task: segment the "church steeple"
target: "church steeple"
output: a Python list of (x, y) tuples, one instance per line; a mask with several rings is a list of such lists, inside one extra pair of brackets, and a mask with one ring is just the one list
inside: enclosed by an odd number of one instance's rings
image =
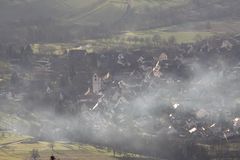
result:
[(102, 88), (102, 81), (100, 77), (95, 73), (94, 75), (93, 73), (92, 81), (92, 85), (93, 93), (98, 95)]

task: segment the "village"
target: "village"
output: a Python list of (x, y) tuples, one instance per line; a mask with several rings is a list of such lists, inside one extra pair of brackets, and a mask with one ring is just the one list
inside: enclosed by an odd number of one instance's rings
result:
[[(67, 138), (77, 141), (114, 147), (117, 151), (132, 151), (146, 154), (150, 156), (163, 156), (164, 150), (160, 151), (156, 147), (165, 142), (161, 137), (170, 136), (169, 142), (178, 140), (180, 145), (185, 140), (191, 140), (195, 143), (203, 143), (207, 145), (222, 143), (228, 143), (239, 136), (240, 121), (238, 84), (239, 80), (239, 59), (240, 39), (239, 35), (230, 35), (232, 36), (215, 37), (189, 44), (171, 44), (162, 48), (145, 48), (132, 50), (125, 52), (110, 50), (100, 53), (89, 53), (82, 47), (73, 48), (65, 51), (62, 55), (47, 54), (49, 55), (33, 54), (30, 44), (24, 47), (10, 46), (1, 46), (1, 55), (10, 66), (8, 71), (2, 71), (3, 83), (1, 87), (1, 98), (4, 105), (14, 102), (33, 112), (37, 112), (41, 109), (54, 113), (53, 115), (62, 117), (67, 116), (76, 117), (80, 116), (79, 123), (80, 128), (85, 128), (85, 132), (74, 127), (66, 126), (68, 130), (60, 129), (58, 125), (42, 124), (34, 127), (37, 131), (30, 133), (37, 137), (49, 137), (62, 138), (72, 132)], [(86, 131), (97, 133), (97, 137), (89, 137)], [(123, 137), (112, 142), (108, 140), (116, 136)], [(13, 126), (20, 132), (26, 133), (21, 127)], [(103, 130), (115, 130), (110, 134), (106, 134)], [(214, 148), (207, 151), (214, 153), (218, 155)], [(18, 112), (19, 116), (26, 116), (24, 112)], [(171, 156), (171, 152), (167, 152), (165, 157)], [(4, 80), (5, 75), (9, 76), (8, 81)], [(2, 129), (11, 129), (12, 125)], [(98, 136), (106, 137), (100, 140)], [(57, 136), (59, 132), (65, 133)], [(126, 139), (131, 139), (130, 143)], [(239, 150), (235, 148), (234, 152)], [(188, 157), (190, 153), (186, 153)]]

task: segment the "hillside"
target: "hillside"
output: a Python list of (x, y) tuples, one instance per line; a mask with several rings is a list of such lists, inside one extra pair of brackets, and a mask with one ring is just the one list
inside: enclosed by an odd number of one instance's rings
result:
[[(114, 158), (113, 152), (110, 150), (105, 149), (107, 148), (98, 148), (93, 146), (80, 144), (75, 144), (68, 142), (56, 142), (52, 143), (52, 142), (37, 141), (29, 137), (8, 132), (0, 132), (1, 136), (0, 137), (0, 154), (1, 160), (16, 160), (31, 159), (32, 153), (33, 155), (33, 150), (37, 150), (41, 160), (49, 160), (49, 157), (53, 154), (58, 158), (69, 160), (97, 160), (95, 159), (102, 160), (115, 160), (118, 158)], [(52, 148), (53, 146), (53, 150), (52, 152)], [(119, 154), (116, 156), (120, 156)]]
[[(239, 31), (239, 11), (238, 6), (240, 2), (232, 0), (226, 2), (222, 0), (211, 1), (185, 0), (173, 0), (169, 1), (163, 0), (159, 1), (155, 0), (131, 0), (127, 1), (117, 0), (102, 0), (98, 1), (94, 0), (86, 1), (70, 0), (66, 1), (62, 0), (19, 0), (9, 1), (5, 0), (1, 2), (0, 19), (1, 23), (0, 28), (0, 32), (3, 37), (1, 41), (17, 41), (24, 40), (24, 42), (68, 42), (73, 40), (86, 39), (93, 39), (101, 37), (107, 37), (123, 31), (139, 31), (160, 28), (160, 29), (174, 26), (174, 32), (182, 31), (186, 32), (195, 30), (200, 31), (206, 31), (207, 22), (212, 22), (213, 25), (210, 31), (226, 33)], [(227, 27), (218, 27), (218, 23), (222, 24)]]
[[(153, 0), (134, 0), (130, 1), (124, 0), (99, 0), (101, 1), (93, 0), (86, 1), (82, 0), (70, 0), (66, 1), (62, 0), (27, 0), (29, 1), (23, 0), (18, 0), (10, 1), (4, 0), (0, 2), (2, 8), (1, 13), (5, 13), (8, 14), (8, 21), (12, 21), (20, 19), (18, 18), (25, 19), (29, 19), (27, 12), (28, 13), (34, 11), (32, 15), (31, 13), (31, 18), (38, 17), (46, 17), (44, 18), (50, 17), (59, 18), (68, 22), (77, 23), (81, 23), (82, 21), (86, 22), (86, 18), (88, 23), (93, 23), (91, 19), (98, 19), (96, 23), (107, 22), (103, 20), (106, 15), (105, 13), (116, 15), (107, 21), (109, 22), (115, 20), (113, 19), (120, 18), (127, 10), (127, 5), (130, 5), (131, 9), (133, 9), (137, 12), (143, 12), (144, 8), (147, 7), (161, 6), (165, 8), (169, 8), (170, 7), (179, 5), (183, 5), (187, 0), (183, 0), (179, 1), (173, 0), (167, 1), (163, 0), (159, 1)], [(37, 12), (41, 10), (43, 12)], [(121, 12), (117, 11), (120, 10)], [(11, 15), (13, 16), (9, 17)]]

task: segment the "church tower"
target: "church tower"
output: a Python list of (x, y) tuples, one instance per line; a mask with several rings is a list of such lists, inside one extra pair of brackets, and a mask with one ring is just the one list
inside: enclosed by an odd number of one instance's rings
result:
[(102, 88), (102, 81), (100, 77), (95, 73), (92, 78), (92, 89), (94, 90), (92, 90), (94, 94), (97, 94), (98, 95)]

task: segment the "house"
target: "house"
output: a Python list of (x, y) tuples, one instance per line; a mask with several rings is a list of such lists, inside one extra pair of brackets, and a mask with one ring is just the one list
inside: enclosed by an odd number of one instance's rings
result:
[(168, 58), (167, 54), (163, 52), (164, 53), (161, 53), (159, 57), (159, 61), (164, 61), (168, 60)]
[(238, 34), (234, 36), (234, 39), (238, 40), (240, 43), (240, 34)]
[(73, 48), (67, 51), (68, 56), (83, 56), (87, 54), (87, 51), (80, 46), (81, 47), (75, 48)]
[(221, 47), (220, 48), (228, 50), (231, 50), (233, 46), (233, 45), (230, 41), (226, 40), (225, 39), (222, 43)]

